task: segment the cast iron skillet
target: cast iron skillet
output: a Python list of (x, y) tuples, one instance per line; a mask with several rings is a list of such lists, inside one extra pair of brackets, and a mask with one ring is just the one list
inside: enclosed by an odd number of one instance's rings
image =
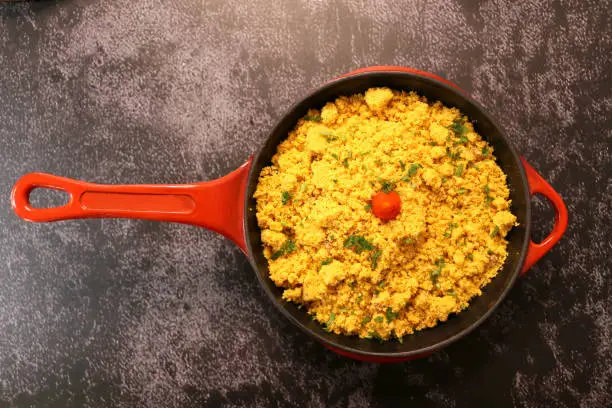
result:
[[(358, 70), (323, 85), (294, 105), (280, 120), (258, 153), (237, 170), (218, 180), (184, 185), (133, 185), (117, 186), (93, 184), (40, 173), (25, 174), (15, 185), (12, 192), (12, 204), (15, 212), (25, 220), (37, 222), (84, 218), (121, 217), (177, 222), (200, 226), (219, 232), (236, 243), (247, 256), (263, 288), (282, 313), (300, 328), (337, 353), (362, 360), (382, 362), (407, 360), (419, 357), (441, 348), (464, 336), (486, 319), (505, 296), (517, 278), (554, 246), (564, 233), (567, 225), (567, 212), (561, 197), (517, 153), (500, 128), (478, 103), (454, 85), (432, 74), (408, 68), (396, 67), (371, 67)], [(296, 306), (281, 299), (282, 292), (268, 277), (269, 273), (256, 220), (254, 195), (260, 170), (269, 164), (277, 146), (311, 106), (318, 108), (339, 96), (363, 92), (368, 88), (381, 86), (415, 91), (433, 101), (442, 101), (445, 105), (459, 108), (473, 122), (477, 132), (493, 145), (499, 164), (507, 176), (512, 204), (512, 211), (518, 218), (519, 226), (512, 229), (508, 235), (508, 257), (502, 270), (465, 311), (432, 328), (405, 337), (402, 344), (396, 341), (380, 342), (327, 333), (320, 324), (313, 322), (304, 310), (298, 310)], [(537, 193), (542, 194), (551, 201), (556, 213), (555, 225), (550, 235), (538, 245), (530, 240), (531, 219), (530, 196)], [(29, 194), (35, 187), (62, 190), (69, 194), (69, 202), (64, 206), (52, 208), (33, 208), (29, 202)]]

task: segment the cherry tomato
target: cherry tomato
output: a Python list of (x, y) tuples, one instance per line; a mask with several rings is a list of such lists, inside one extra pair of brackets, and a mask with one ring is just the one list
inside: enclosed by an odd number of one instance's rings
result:
[(375, 215), (380, 219), (385, 221), (389, 221), (395, 219), (400, 212), (401, 206), (401, 200), (398, 194), (394, 191), (387, 193), (381, 191), (375, 194), (372, 199), (372, 210)]

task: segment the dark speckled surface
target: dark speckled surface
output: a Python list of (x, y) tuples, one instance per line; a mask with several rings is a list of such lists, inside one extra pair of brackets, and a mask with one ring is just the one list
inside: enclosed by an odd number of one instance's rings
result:
[[(610, 176), (612, 135), (611, 18), (609, 1), (413, 1), (310, 0), (227, 2), (206, 0), (140, 1), (67, 0), (0, 5), (0, 368), (0, 407), (151, 407), (250, 406), (368, 407), (395, 406), (605, 407), (610, 405), (612, 383), (610, 255), (612, 181)], [(319, 83), (351, 69), (374, 64), (408, 65), (442, 74), (474, 95), (496, 117), (520, 151), (565, 198), (571, 216), (566, 238), (513, 287), (509, 297), (484, 325), (463, 340), (427, 358), (405, 364), (379, 365), (350, 361), (330, 353), (289, 324), (266, 298), (242, 253), (225, 239), (195, 227), (130, 220), (94, 220), (35, 225), (18, 220), (10, 209), (9, 190), (21, 174), (38, 170), (101, 183), (180, 183), (218, 178), (241, 164), (263, 142), (274, 123), (291, 103)], [(551, 214), (542, 200), (536, 200), (535, 236), (542, 237), (551, 226)]]

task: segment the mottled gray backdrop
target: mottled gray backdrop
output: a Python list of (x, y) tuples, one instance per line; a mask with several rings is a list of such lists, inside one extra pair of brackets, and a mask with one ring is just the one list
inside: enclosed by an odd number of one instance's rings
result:
[[(602, 407), (610, 405), (612, 381), (610, 255), (611, 217), (611, 5), (609, 1), (474, 1), (256, 0), (234, 1), (188, 0), (68, 0), (0, 5), (0, 407), (156, 407), (245, 406), (371, 407), (389, 406)], [(218, 178), (242, 163), (264, 141), (269, 130), (287, 108), (310, 89), (340, 73), (371, 64), (406, 65), (440, 73), (474, 95), (497, 118), (519, 150), (561, 193), (570, 209), (570, 225), (564, 240), (520, 281), (494, 315), (472, 335), (426, 359), (403, 364), (379, 365), (350, 361), (330, 353), (289, 324), (266, 298), (241, 251), (225, 239), (195, 227), (129, 220), (93, 220), (31, 225), (16, 218), (10, 209), (9, 192), (17, 177), (29, 171), (44, 171), (96, 182), (121, 183), (180, 183)], [(550, 207), (538, 199), (534, 235), (543, 237), (553, 222)]]

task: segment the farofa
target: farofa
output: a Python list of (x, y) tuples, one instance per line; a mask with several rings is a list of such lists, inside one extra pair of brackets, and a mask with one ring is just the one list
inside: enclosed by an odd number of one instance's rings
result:
[[(413, 92), (393, 91), (387, 88), (372, 88), (361, 94), (338, 98), (318, 111), (310, 110), (278, 148), (271, 165), (262, 170), (254, 197), (257, 201), (257, 217), (271, 278), (280, 287), (284, 288), (283, 299), (305, 306), (312, 316), (334, 333), (381, 339), (398, 338), (446, 320), (450, 313), (459, 313), (499, 271), (507, 256), (505, 236), (517, 220), (509, 210), (510, 203), (505, 174), (495, 162), (492, 148), (475, 132), (471, 123), (455, 108), (444, 107), (440, 102), (431, 104)], [(382, 189), (396, 191), (401, 198), (401, 211), (395, 220), (384, 222), (371, 213), (371, 197)]]

